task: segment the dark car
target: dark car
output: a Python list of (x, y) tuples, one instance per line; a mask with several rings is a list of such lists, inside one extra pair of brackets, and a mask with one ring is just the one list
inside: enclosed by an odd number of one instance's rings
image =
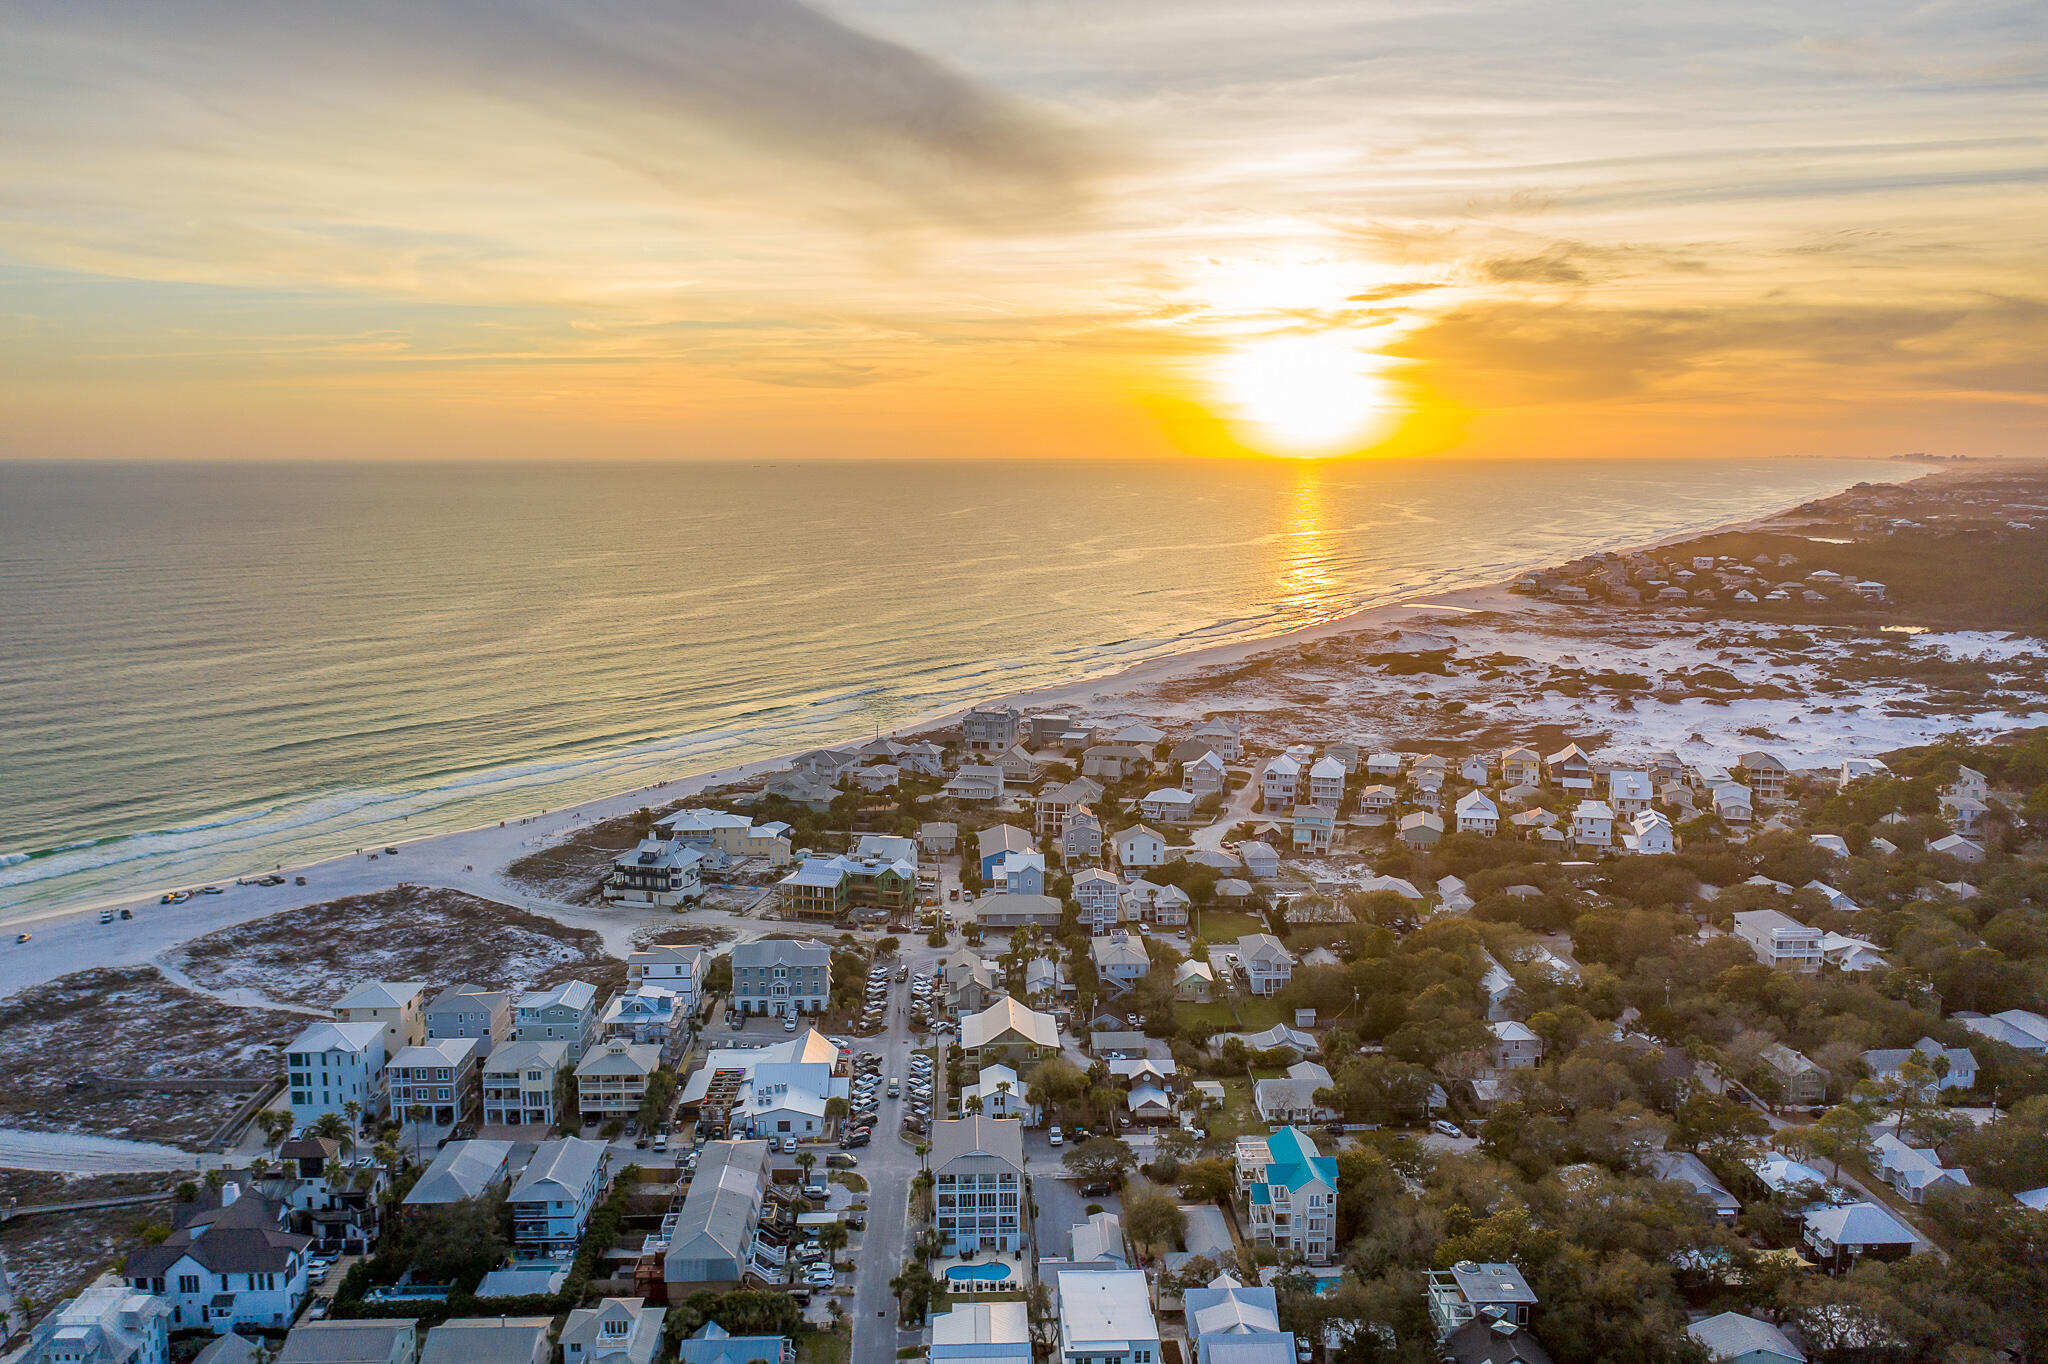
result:
[(1079, 1190), (1080, 1197), (1089, 1198), (1107, 1197), (1113, 1195), (1115, 1191), (1114, 1186), (1104, 1181), (1082, 1186)]

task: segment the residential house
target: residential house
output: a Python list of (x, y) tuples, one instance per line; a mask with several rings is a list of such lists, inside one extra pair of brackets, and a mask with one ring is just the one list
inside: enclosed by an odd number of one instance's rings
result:
[(689, 1018), (683, 1011), (681, 999), (673, 992), (657, 985), (642, 985), (622, 992), (609, 1000), (598, 1019), (597, 1036), (600, 1043), (628, 1042), (656, 1048), (663, 1060), (672, 1063), (680, 1059), (689, 1031)]
[(1543, 776), (1543, 766), (1541, 756), (1534, 750), (1527, 747), (1515, 747), (1504, 750), (1500, 755), (1501, 779), (1506, 786), (1524, 785), (1533, 787), (1541, 783)]
[(1797, 1051), (1781, 1043), (1774, 1043), (1763, 1048), (1758, 1055), (1760, 1064), (1775, 1083), (1783, 1104), (1796, 1107), (1812, 1107), (1824, 1102), (1828, 1084), (1828, 1073)]
[(1002, 771), (1006, 784), (1028, 785), (1038, 779), (1041, 769), (1040, 762), (1022, 745), (1014, 745), (1001, 753), (995, 764)]
[(1405, 764), (1402, 755), (1395, 753), (1376, 753), (1368, 756), (1366, 763), (1366, 771), (1368, 775), (1377, 778), (1393, 779), (1399, 776)]
[(1105, 934), (1119, 922), (1125, 885), (1115, 874), (1101, 869), (1089, 869), (1075, 876), (1072, 883), (1072, 895), (1077, 905), (1082, 926), (1095, 935)]
[(653, 1364), (661, 1353), (666, 1315), (664, 1307), (648, 1305), (643, 1298), (606, 1297), (596, 1307), (571, 1309), (564, 1322), (559, 1340), (563, 1364)]
[(1942, 796), (1940, 801), (1941, 815), (1957, 833), (1971, 834), (1976, 832), (1989, 811), (1988, 803), (1972, 797), (1951, 792)]
[(1149, 769), (1152, 764), (1151, 750), (1119, 743), (1092, 746), (1084, 750), (1082, 757), (1081, 776), (1114, 783)]
[(1822, 959), (1822, 931), (1807, 926), (1776, 910), (1737, 911), (1734, 915), (1734, 934), (1748, 946), (1759, 962), (1777, 969), (1806, 974), (1818, 972)]
[(375, 1116), (385, 1109), (385, 1043), (389, 1022), (366, 1021), (362, 1022), (316, 1022), (306, 1027), (286, 1049), (289, 1104), (295, 1127), (304, 1129), (329, 1112), (346, 1116), (352, 1102), (363, 1116)]
[(1061, 850), (1067, 865), (1072, 865), (1096, 861), (1102, 857), (1103, 836), (1099, 819), (1090, 810), (1080, 809), (1068, 818), (1061, 839)]
[(1984, 860), (1984, 849), (1980, 844), (1960, 834), (1951, 834), (1928, 844), (1929, 851), (1948, 856), (1964, 863), (1977, 864)]
[(1321, 1155), (1311, 1138), (1294, 1126), (1287, 1126), (1265, 1138), (1254, 1137), (1239, 1139), (1236, 1164), (1239, 1187), (1247, 1194), (1249, 1240), (1298, 1253), (1313, 1264), (1327, 1263), (1336, 1253), (1337, 1164), (1333, 1158)]
[[(588, 982), (571, 980), (548, 989), (525, 992), (517, 1001), (514, 1030), (515, 1039), (521, 1042), (562, 1040), (568, 1044), (570, 1061), (579, 1061), (596, 1032), (599, 1015), (596, 987)], [(643, 978), (649, 954), (635, 952), (634, 957), (641, 957)], [(657, 969), (670, 964), (663, 953), (663, 959), (656, 962)], [(687, 978), (694, 988), (695, 974)], [(629, 983), (632, 979), (632, 967), (629, 962)]]
[(1022, 1248), (1029, 1233), (1024, 1216), (1024, 1159), (1021, 1122), (976, 1116), (933, 1124), (928, 1164), (934, 1176), (935, 1218), (942, 1254), (955, 1255), (969, 1251), (1007, 1252)]
[(383, 1054), (387, 1056), (406, 1046), (416, 1044), (426, 1039), (424, 1013), (427, 986), (421, 982), (379, 982), (366, 982), (345, 993), (333, 1006), (335, 1021), (342, 1023), (379, 1023), (384, 1029)]
[(515, 1254), (521, 1258), (566, 1259), (575, 1253), (592, 1212), (605, 1195), (610, 1148), (605, 1142), (565, 1138), (541, 1142), (505, 1200), (512, 1216)]
[(1476, 789), (1468, 792), (1457, 801), (1454, 810), (1457, 832), (1472, 833), (1490, 837), (1497, 833), (1500, 819), (1498, 807), (1483, 791)]
[(1659, 811), (1648, 809), (1637, 812), (1630, 820), (1628, 828), (1620, 837), (1625, 851), (1639, 855), (1666, 855), (1675, 852), (1675, 837), (1671, 821)]
[(707, 1320), (687, 1339), (679, 1342), (678, 1364), (796, 1364), (797, 1355), (794, 1343), (789, 1337), (776, 1335), (734, 1336), (716, 1322)]
[(1250, 1052), (1293, 1051), (1298, 1059), (1315, 1053), (1318, 1045), (1314, 1035), (1285, 1024), (1274, 1024), (1265, 1029), (1250, 1033), (1219, 1034), (1211, 1038), (1211, 1049), (1218, 1049), (1231, 1038), (1237, 1038)]
[(1470, 1323), (1482, 1321), (1518, 1328), (1527, 1327), (1538, 1300), (1519, 1269), (1512, 1264), (1459, 1261), (1448, 1269), (1429, 1271), (1428, 1280), (1429, 1314), (1440, 1340), (1449, 1338)]
[[(686, 846), (718, 852), (724, 860), (762, 859), (775, 869), (789, 864), (793, 858), (790, 825), (779, 821), (755, 824), (749, 817), (721, 810), (683, 809), (657, 820), (655, 827), (667, 830), (671, 838)], [(839, 779), (836, 772), (825, 784), (823, 799), (829, 805), (831, 784)]]
[(732, 1003), (740, 1013), (785, 1017), (824, 1012), (830, 997), (831, 948), (814, 939), (798, 940), (760, 940), (737, 944), (732, 951), (734, 985)]
[(1844, 786), (1867, 777), (1890, 776), (1890, 770), (1883, 760), (1875, 758), (1850, 757), (1842, 760), (1839, 771), (1838, 782)]
[(1581, 800), (1575, 808), (1573, 815), (1572, 836), (1575, 843), (1590, 847), (1604, 848), (1611, 845), (1614, 817), (1614, 812), (1605, 802), (1594, 800)]
[(937, 856), (950, 856), (956, 851), (958, 836), (957, 824), (945, 821), (924, 822), (920, 827), (918, 841), (922, 851)]
[(754, 1261), (756, 1233), (764, 1211), (771, 1174), (769, 1142), (758, 1140), (735, 1141), (713, 1140), (700, 1149), (698, 1169), (689, 1182), (663, 1261), (663, 1275), (672, 1302), (696, 1288), (737, 1285)]
[(1047, 787), (1033, 797), (1034, 817), (1034, 831), (1039, 838), (1061, 838), (1075, 815), (1101, 800), (1104, 793), (1100, 783), (1084, 777)]
[(961, 908), (958, 913), (963, 921), (974, 921), (984, 929), (1004, 931), (1024, 926), (1032, 926), (1053, 930), (1058, 929), (1062, 916), (1062, 904), (1057, 898), (1043, 895), (987, 893)]
[(964, 764), (958, 767), (940, 794), (954, 800), (972, 803), (995, 803), (1004, 800), (1006, 789), (1006, 777), (1002, 767), (994, 764)]
[(1182, 962), (1175, 972), (1174, 996), (1177, 1001), (1204, 1003), (1212, 1000), (1215, 983), (1214, 971), (1209, 963), (1191, 958)]
[[(140, 1245), (130, 1250), (120, 1272), (131, 1290), (156, 1296), (170, 1306), (170, 1330), (204, 1329), (217, 1333), (235, 1328), (280, 1329), (292, 1322), (308, 1293), (308, 1237), (285, 1231), (289, 1210), (283, 1202), (246, 1191), (231, 1180), (217, 1190), (202, 1188), (195, 1199), (171, 1205), (172, 1231), (161, 1243)], [(372, 1045), (381, 1046), (381, 1027), (369, 1024), (331, 1025), (370, 1030)]]
[(560, 1116), (557, 1104), (559, 1078), (564, 1069), (574, 1065), (568, 1041), (517, 1040), (499, 1048), (482, 1065), (483, 1124), (552, 1127)]
[(1328, 1069), (1319, 1064), (1302, 1060), (1290, 1066), (1283, 1076), (1256, 1080), (1254, 1087), (1254, 1106), (1266, 1123), (1272, 1126), (1283, 1126), (1331, 1121), (1337, 1116), (1335, 1111), (1316, 1101), (1317, 1092), (1332, 1087), (1333, 1081)]
[(404, 1199), (404, 1208), (414, 1210), (430, 1207), (443, 1207), (467, 1200), (479, 1198), (511, 1177), (510, 1162), (514, 1147), (511, 1141), (475, 1139), (450, 1142), (440, 1150)]
[(1646, 1158), (1647, 1169), (1657, 1178), (1687, 1185), (1700, 1195), (1711, 1205), (1716, 1218), (1731, 1223), (1741, 1212), (1740, 1202), (1714, 1175), (1696, 1154), (1686, 1151), (1666, 1151), (1650, 1152)]
[(1263, 996), (1275, 994), (1290, 982), (1294, 959), (1277, 937), (1270, 934), (1251, 934), (1238, 939), (1231, 952), (1237, 970), (1244, 974), (1250, 994)]
[[(671, 991), (676, 998), (676, 1011), (686, 1018), (694, 1017), (700, 1007), (703, 975), (710, 965), (712, 954), (703, 946), (675, 943), (662, 943), (630, 953), (627, 962), (627, 983), (629, 988), (650, 985)], [(520, 1038), (528, 1041), (522, 1019)], [(572, 1055), (572, 1060), (580, 1060), (580, 1051)], [(539, 1019), (544, 1025), (549, 1020)]]
[(1046, 885), (1046, 867), (1044, 855), (1036, 851), (1009, 853), (997, 864), (993, 881), (993, 893), (1005, 895), (1044, 895)]
[(1294, 1364), (1298, 1352), (1294, 1334), (1279, 1330), (1276, 1290), (1269, 1286), (1244, 1287), (1229, 1272), (1221, 1272), (1206, 1287), (1185, 1289), (1183, 1300), (1187, 1330), (1195, 1351), (1192, 1364)]
[(1036, 852), (1037, 845), (1030, 834), (1024, 830), (1007, 824), (998, 824), (981, 830), (976, 834), (979, 875), (984, 883), (993, 883), (998, 868), (1010, 854)]
[(1334, 804), (1294, 805), (1292, 831), (1293, 845), (1296, 852), (1308, 855), (1328, 854), (1334, 842), (1337, 810)]
[(1864, 1051), (1862, 1059), (1876, 1081), (1887, 1082), (1902, 1074), (1907, 1057), (1917, 1054), (1935, 1076), (1924, 1086), (1930, 1099), (1940, 1090), (1966, 1090), (1976, 1087), (1977, 1063), (1971, 1051), (1963, 1047), (1947, 1048), (1931, 1037), (1924, 1036), (1908, 1049), (1882, 1049)]
[(575, 1069), (580, 1113), (584, 1122), (635, 1119), (646, 1096), (651, 1078), (662, 1065), (662, 1049), (656, 1045), (619, 1040), (606, 1042), (590, 1050)]
[(1264, 842), (1255, 840), (1238, 844), (1237, 851), (1244, 864), (1247, 874), (1255, 880), (1272, 880), (1278, 876), (1280, 859), (1279, 854), (1269, 845)]
[(963, 715), (961, 723), (962, 735), (966, 748), (972, 752), (1001, 753), (1028, 736), (1029, 728), (1027, 719), (1015, 708), (1000, 703), (974, 706)]
[(401, 1318), (382, 1320), (333, 1320), (309, 1321), (291, 1329), (278, 1351), (275, 1364), (414, 1364), (418, 1351), (417, 1326), (414, 1320)]
[(1164, 787), (1153, 791), (1140, 800), (1139, 809), (1143, 818), (1169, 824), (1185, 824), (1192, 821), (1196, 797), (1188, 791), (1175, 787)]
[(607, 902), (672, 907), (697, 902), (703, 895), (702, 871), (705, 855), (701, 849), (668, 839), (649, 837), (613, 859), (612, 869), (603, 882), (603, 896)]
[(1167, 842), (1157, 831), (1143, 824), (1138, 824), (1117, 832), (1111, 840), (1118, 866), (1125, 868), (1163, 866), (1166, 861)]
[(167, 1364), (170, 1305), (156, 1296), (124, 1287), (107, 1285), (86, 1288), (47, 1314), (35, 1325), (24, 1353), (14, 1357), (18, 1364)]
[(1729, 823), (1741, 824), (1751, 822), (1754, 817), (1754, 806), (1749, 788), (1735, 782), (1725, 782), (1711, 786), (1710, 791), (1714, 815)]
[(428, 1005), (425, 1012), (426, 1038), (429, 1042), (446, 1039), (473, 1038), (478, 1041), (478, 1059), (486, 1058), (494, 1046), (511, 1037), (513, 1028), (513, 998), (509, 991), (487, 989), (473, 984), (458, 984), (444, 991)]
[(406, 1120), (452, 1126), (473, 1111), (481, 1090), (480, 1040), (473, 1037), (443, 1038), (403, 1049), (389, 1060), (386, 1075), (391, 1113)]
[(1193, 731), (1192, 738), (1207, 743), (1211, 749), (1228, 762), (1238, 762), (1241, 757), (1240, 729), (1237, 721), (1218, 718), (1204, 722)]
[(1307, 803), (1335, 808), (1341, 804), (1344, 798), (1347, 773), (1342, 763), (1329, 756), (1322, 756), (1311, 765), (1307, 773)]
[(1840, 1273), (1862, 1259), (1890, 1261), (1905, 1259), (1925, 1246), (1917, 1234), (1884, 1209), (1867, 1201), (1812, 1208), (1805, 1213), (1803, 1239), (1809, 1253), (1822, 1268)]
[(930, 1318), (931, 1341), (926, 1356), (933, 1364), (1032, 1364), (1033, 1354), (1029, 1319), (1025, 1304), (1016, 1300), (982, 1303), (957, 1300), (953, 1308)]
[(978, 1112), (981, 1116), (998, 1120), (1016, 1119), (1027, 1124), (1037, 1120), (1037, 1110), (1028, 1102), (1026, 1085), (1012, 1067), (996, 1064), (980, 1068), (975, 1084), (962, 1087), (961, 1095), (963, 1106), (974, 1100), (979, 1100), (979, 1109), (963, 1108), (963, 1112)]
[(1398, 791), (1394, 786), (1383, 784), (1371, 784), (1360, 790), (1358, 804), (1360, 811), (1369, 817), (1383, 817), (1391, 813), (1398, 801)]
[(1971, 1182), (1966, 1172), (1958, 1168), (1944, 1167), (1936, 1151), (1930, 1148), (1914, 1148), (1891, 1132), (1885, 1130), (1874, 1137), (1871, 1145), (1870, 1166), (1877, 1177), (1891, 1185), (1900, 1196), (1913, 1205), (1923, 1205), (1928, 1189), (1940, 1186), (1968, 1187)]
[(960, 1026), (960, 1044), (970, 1065), (978, 1069), (991, 1064), (1005, 1064), (1027, 1074), (1036, 1062), (1059, 1052), (1058, 1029), (1051, 1015), (1029, 1009), (1008, 995), (986, 1010), (962, 1019)]
[(1211, 795), (1221, 795), (1227, 790), (1228, 782), (1227, 768), (1222, 758), (1213, 752), (1205, 752), (1182, 766), (1182, 783), (1184, 788), (1198, 800)]
[(1149, 955), (1142, 940), (1119, 931), (1108, 936), (1094, 939), (1091, 943), (1091, 956), (1103, 985), (1113, 994), (1125, 992), (1146, 974), (1150, 967)]
[(420, 1351), (419, 1364), (550, 1364), (553, 1354), (553, 1317), (514, 1317), (460, 1318), (448, 1320), (429, 1330)]
[(825, 922), (841, 920), (856, 906), (894, 913), (915, 905), (919, 872), (914, 858), (855, 854), (824, 857), (810, 856), (777, 884), (784, 917)]
[(1142, 1270), (1064, 1270), (1057, 1275), (1059, 1307), (1059, 1364), (1158, 1364), (1161, 1358), (1160, 1332), (1153, 1314), (1147, 1278)]
[(1591, 759), (1578, 744), (1573, 743), (1545, 758), (1544, 762), (1547, 774), (1552, 783), (1565, 790), (1589, 793), (1593, 790), (1593, 772)]
[(1688, 1334), (1706, 1353), (1712, 1364), (1805, 1364), (1806, 1357), (1778, 1327), (1757, 1318), (1731, 1311), (1718, 1314), (1693, 1323), (1687, 1328)]
[(1301, 763), (1289, 753), (1282, 753), (1268, 762), (1260, 777), (1262, 800), (1267, 811), (1292, 807), (1298, 798), (1302, 777)]
[(1988, 1016), (1970, 1011), (1959, 1012), (1953, 1016), (1955, 1021), (1981, 1036), (2030, 1054), (2048, 1053), (2048, 1018), (2036, 1012), (2015, 1009)]
[(1398, 837), (1402, 842), (1411, 846), (1429, 846), (1439, 841), (1444, 832), (1444, 820), (1433, 810), (1412, 811), (1401, 817), (1398, 824)]
[(1648, 773), (1640, 771), (1615, 770), (1608, 773), (1609, 792), (1607, 801), (1615, 817), (1626, 820), (1649, 808), (1654, 798), (1654, 789)]
[(1786, 781), (1790, 773), (1787, 765), (1773, 754), (1762, 750), (1753, 750), (1740, 755), (1738, 762), (1744, 780), (1756, 801), (1769, 805), (1783, 804), (1786, 800)]
[(390, 1182), (384, 1168), (369, 1161), (356, 1165), (343, 1158), (344, 1144), (336, 1138), (303, 1136), (285, 1141), (278, 1150), (280, 1171), (274, 1179), (258, 1179), (255, 1191), (273, 1198), (282, 1198), (294, 1216), (291, 1229), (310, 1233), (315, 1239), (314, 1252), (364, 1253), (376, 1235), (381, 1207)]
[(1974, 769), (1965, 766), (1959, 768), (1955, 779), (1949, 788), (1950, 792), (1982, 802), (1988, 801), (1990, 793), (1988, 779), (1984, 774)]
[(1492, 775), (1492, 761), (1486, 754), (1474, 754), (1465, 758), (1459, 765), (1459, 777), (1467, 783), (1476, 786), (1485, 786), (1490, 784)]
[(1488, 1049), (1490, 1062), (1497, 1069), (1531, 1068), (1541, 1063), (1543, 1052), (1542, 1040), (1526, 1025), (1514, 1019), (1492, 1021), (1487, 1025), (1493, 1037)]

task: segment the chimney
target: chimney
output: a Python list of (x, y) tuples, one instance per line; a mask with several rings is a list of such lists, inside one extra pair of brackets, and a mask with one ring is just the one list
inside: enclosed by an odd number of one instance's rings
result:
[(239, 1183), (230, 1181), (223, 1184), (220, 1191), (221, 1205), (224, 1208), (236, 1202), (241, 1192)]

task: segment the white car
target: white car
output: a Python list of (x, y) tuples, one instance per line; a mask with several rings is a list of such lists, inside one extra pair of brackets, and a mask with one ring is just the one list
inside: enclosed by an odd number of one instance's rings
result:
[(1058, 1147), (1063, 1144), (1062, 1129), (1057, 1125), (1052, 1125), (1049, 1130), (1048, 1134), (1049, 1146)]
[(796, 1031), (798, 1026), (797, 1021), (794, 1017), (789, 1017), (784, 1020), (783, 1027), (783, 1031), (787, 1033), (792, 1033)]

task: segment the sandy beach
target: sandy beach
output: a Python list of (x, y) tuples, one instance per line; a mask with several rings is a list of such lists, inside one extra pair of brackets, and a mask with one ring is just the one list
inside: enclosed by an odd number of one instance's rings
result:
[[(7, 934), (32, 933), (29, 942), (0, 941), (0, 998), (82, 968), (149, 963), (188, 939), (262, 916), (406, 884), (450, 888), (509, 903), (603, 935), (611, 951), (622, 952), (633, 933), (658, 918), (647, 913), (550, 901), (502, 874), (517, 857), (562, 838), (579, 827), (788, 766), (795, 752), (738, 766), (686, 774), (662, 783), (515, 820), (383, 845), (376, 849), (281, 869), (288, 882), (274, 887), (221, 883), (221, 894), (195, 896), (179, 905), (160, 904), (157, 894), (54, 908), (10, 921)], [(1559, 609), (1510, 592), (1505, 580), (1402, 602), (1378, 605), (1288, 632), (1169, 655), (1094, 679), (981, 698), (1044, 709), (1069, 707), (1101, 718), (1199, 711), (1200, 704), (1169, 707), (1139, 701), (1146, 693), (1267, 655), (1334, 638), (1429, 623), (1434, 631), (1457, 631), (1459, 620), (1515, 621), (1540, 634)], [(1721, 531), (1758, 527), (1785, 516), (1787, 509), (1704, 532), (1689, 532), (1615, 550), (1647, 549)], [(902, 736), (951, 724), (967, 707), (957, 707), (901, 725), (889, 733)], [(102, 909), (132, 910), (133, 919), (99, 923)]]

